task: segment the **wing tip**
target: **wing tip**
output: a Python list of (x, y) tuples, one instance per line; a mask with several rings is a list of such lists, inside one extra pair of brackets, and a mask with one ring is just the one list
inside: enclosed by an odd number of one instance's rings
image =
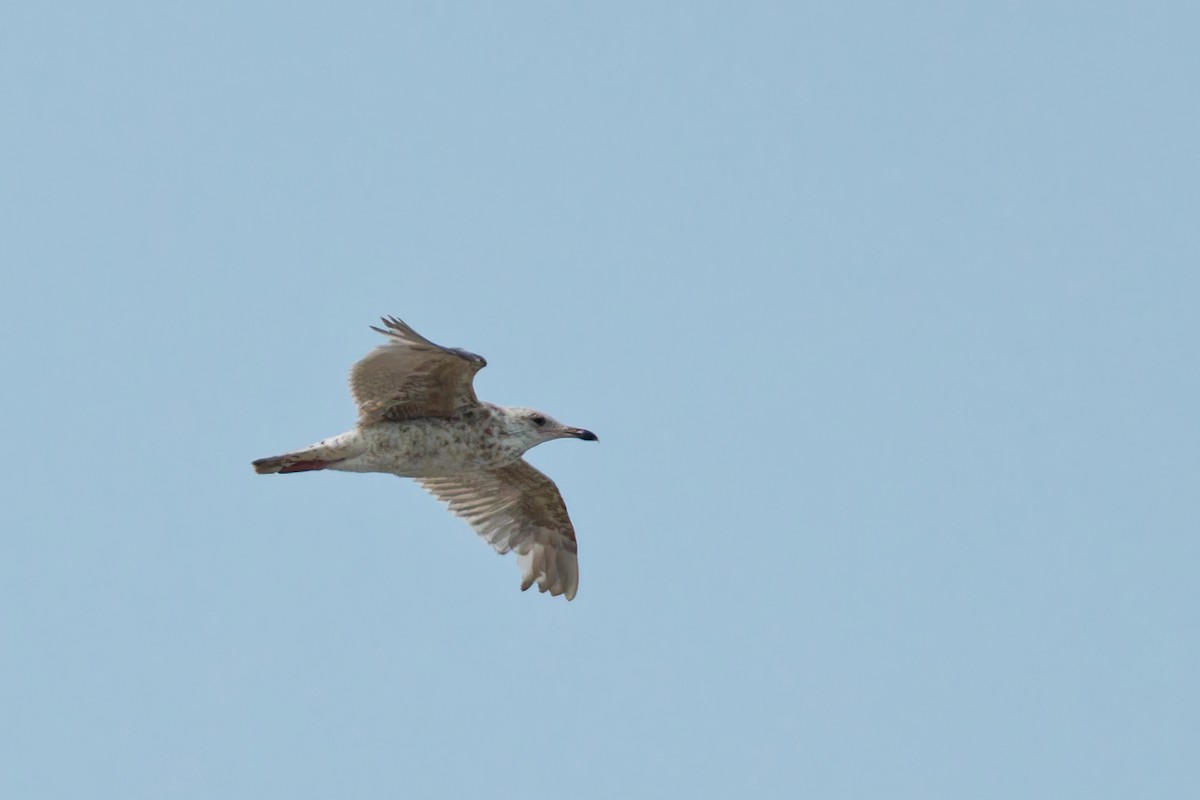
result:
[(523, 570), (521, 587), (521, 591), (526, 591), (536, 583), (540, 593), (548, 593), (552, 596), (564, 596), (567, 601), (574, 600), (578, 590), (578, 567), (575, 555), (564, 551), (546, 553), (542, 545), (536, 545), (525, 553), (518, 553), (518, 561)]
[(371, 324), (370, 329), (384, 335), (391, 336), (401, 335), (412, 332), (412, 328), (400, 318), (390, 315), (379, 317), (384, 326), (384, 329)]

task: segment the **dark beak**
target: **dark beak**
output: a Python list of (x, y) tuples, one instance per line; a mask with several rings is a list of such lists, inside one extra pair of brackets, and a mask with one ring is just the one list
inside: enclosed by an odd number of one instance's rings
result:
[(593, 433), (585, 429), (576, 428), (569, 429), (571, 435), (585, 441), (598, 441), (598, 437)]

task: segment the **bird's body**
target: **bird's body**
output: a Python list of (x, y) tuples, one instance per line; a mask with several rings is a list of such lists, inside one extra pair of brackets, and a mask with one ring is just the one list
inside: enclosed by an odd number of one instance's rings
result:
[(253, 466), (261, 475), (322, 470), (388, 473), (415, 479), (467, 521), (500, 553), (515, 551), (523, 571), (522, 590), (537, 582), (540, 590), (573, 598), (579, 582), (574, 529), (554, 482), (523, 460), (524, 452), (542, 442), (565, 437), (596, 440), (590, 431), (566, 426), (538, 411), (479, 402), (472, 387), (473, 375), (487, 363), (468, 351), (440, 347), (425, 339), (397, 318), (385, 318), (386, 329), (375, 329), (391, 338), (355, 365), (351, 374), (351, 390), (359, 404), (360, 418), (354, 429), (297, 451), (254, 461)]
[[(527, 447), (525, 439), (509, 432), (507, 409), (486, 403), (449, 418), (421, 418), (391, 422), (386, 421), (360, 427), (286, 455), (254, 462), (260, 474), (326, 469), (351, 472), (381, 472), (409, 478), (442, 477), (477, 471), (498, 469), (520, 460)], [(296, 469), (307, 464), (322, 465)]]

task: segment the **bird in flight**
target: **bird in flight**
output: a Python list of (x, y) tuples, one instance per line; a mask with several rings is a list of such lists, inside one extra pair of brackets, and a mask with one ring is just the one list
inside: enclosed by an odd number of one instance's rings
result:
[(257, 474), (282, 474), (320, 470), (388, 473), (414, 479), (465, 521), (501, 555), (514, 550), (522, 573), (522, 592), (536, 582), (540, 591), (573, 599), (579, 587), (576, 534), (556, 483), (522, 458), (526, 450), (547, 441), (563, 438), (597, 441), (593, 432), (563, 424), (548, 415), (529, 408), (500, 406), (478, 400), (473, 387), (474, 375), (487, 364), (482, 357), (462, 349), (442, 347), (424, 338), (399, 318), (384, 317), (384, 328), (371, 327), (388, 339), (352, 367), (349, 387), (360, 411), (355, 429), (302, 449), (251, 462)]

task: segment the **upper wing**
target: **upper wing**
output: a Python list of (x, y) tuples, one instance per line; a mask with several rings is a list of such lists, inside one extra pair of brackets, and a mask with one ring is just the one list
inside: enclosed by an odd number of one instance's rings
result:
[(448, 417), (464, 406), (479, 405), (471, 383), (475, 374), (487, 364), (482, 357), (464, 350), (445, 348), (427, 340), (402, 321), (392, 316), (382, 319), (386, 329), (371, 327), (389, 338), (388, 342), (378, 347), (354, 365), (350, 375), (350, 388), (360, 412), (360, 424), (410, 419), (429, 416)]
[(523, 459), (514, 464), (497, 470), (468, 473), (456, 476), (418, 479), (418, 483), (440, 500), (447, 502), (451, 511), (464, 519), (501, 554), (514, 550), (523, 571), (521, 590), (527, 590), (536, 579), (540, 591), (573, 599), (578, 587), (577, 545), (574, 530), (561, 496), (554, 482)]

